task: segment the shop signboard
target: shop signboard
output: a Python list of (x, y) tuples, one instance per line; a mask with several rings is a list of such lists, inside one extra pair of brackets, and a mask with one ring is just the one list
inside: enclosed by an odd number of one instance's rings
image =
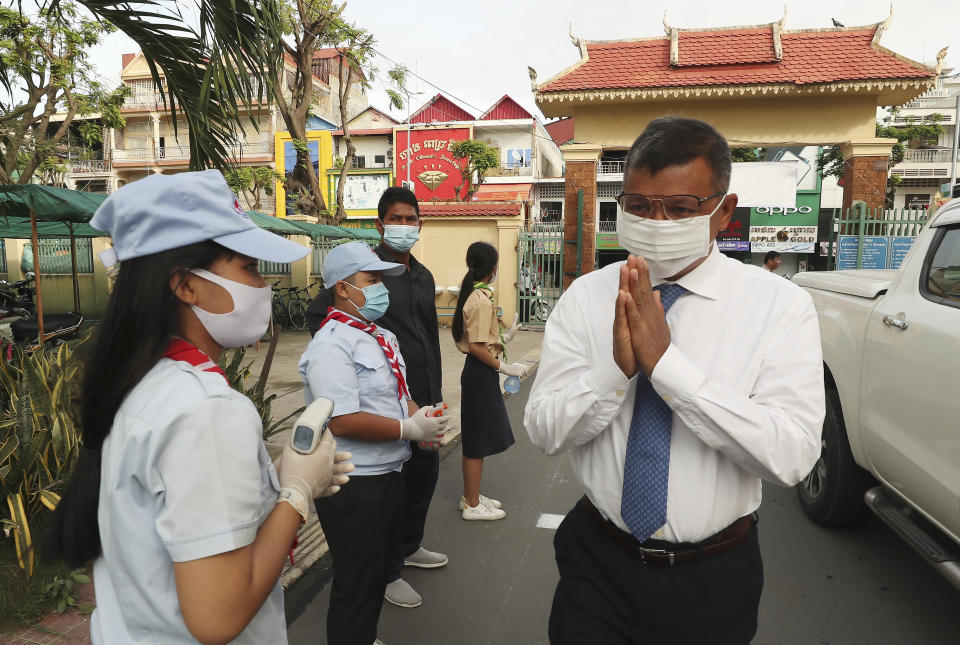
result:
[(750, 225), (750, 208), (736, 208), (727, 228), (719, 233), (717, 237), (717, 248), (722, 252), (729, 252), (742, 251), (749, 252), (751, 249), (749, 237)]
[(621, 248), (619, 244), (619, 238), (617, 233), (596, 233), (596, 250), (616, 250)]
[(752, 253), (762, 253), (773, 251), (784, 253), (816, 253), (819, 212), (819, 193), (808, 193), (798, 192), (796, 196), (797, 204), (791, 207), (771, 206), (753, 208), (750, 217), (750, 232), (749, 237)]
[[(890, 252), (890, 238), (883, 236), (863, 236), (863, 242), (861, 264), (860, 269), (887, 269)], [(857, 257), (860, 237), (856, 235), (842, 235), (838, 238), (838, 249), (836, 266), (838, 270), (857, 269)]]
[[(291, 185), (297, 161), (297, 153), (289, 132), (276, 132), (275, 137), (275, 145), (276, 165), (278, 169), (282, 168), (287, 183), (278, 181), (275, 190), (277, 218), (295, 214), (295, 195), (287, 195), (285, 187)], [(324, 130), (308, 130), (306, 144), (315, 173), (319, 178), (323, 177), (330, 167), (332, 158), (332, 139), (330, 131)]]
[(472, 126), (452, 127), (407, 128), (401, 127), (394, 128), (394, 166), (396, 170), (395, 181), (398, 185), (409, 179), (414, 185), (413, 189), (418, 200), (430, 200), (451, 201), (458, 200), (457, 187), (460, 187), (460, 198), (465, 198), (469, 187), (462, 179), (461, 171), (462, 161), (453, 157), (452, 148), (455, 143), (472, 138)]

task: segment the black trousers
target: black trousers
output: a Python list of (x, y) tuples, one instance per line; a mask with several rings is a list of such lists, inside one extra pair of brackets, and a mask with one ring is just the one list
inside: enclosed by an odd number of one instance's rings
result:
[(554, 543), (560, 576), (549, 620), (549, 637), (552, 645), (703, 645), (747, 645), (756, 633), (758, 609), (763, 582), (763, 571), (755, 523), (746, 542), (726, 553), (667, 568), (660, 568), (641, 563), (639, 557), (614, 541), (584, 509), (581, 501), (566, 517), (555, 535)]
[(334, 574), (327, 617), (327, 638), (329, 645), (370, 645), (375, 641), (385, 588), (385, 576), (392, 546), (398, 540), (403, 502), (402, 475), (398, 472), (372, 476), (355, 476), (334, 496), (315, 500), (316, 510), (332, 556)]
[(420, 449), (416, 442), (410, 442), (412, 457), (403, 465), (404, 491), (403, 506), (400, 535), (394, 543), (389, 563), (385, 582), (388, 584), (400, 578), (405, 558), (418, 550), (423, 538), (428, 511), (438, 479), (439, 471), (439, 451)]

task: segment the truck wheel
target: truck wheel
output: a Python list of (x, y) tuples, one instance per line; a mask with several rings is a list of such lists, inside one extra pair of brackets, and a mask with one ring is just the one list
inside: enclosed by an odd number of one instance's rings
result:
[(826, 411), (821, 442), (821, 455), (814, 467), (804, 480), (795, 487), (803, 511), (810, 519), (824, 526), (850, 526), (862, 521), (868, 510), (863, 496), (873, 482), (870, 475), (856, 464), (850, 449), (844, 425), (838, 392), (830, 388), (826, 392)]

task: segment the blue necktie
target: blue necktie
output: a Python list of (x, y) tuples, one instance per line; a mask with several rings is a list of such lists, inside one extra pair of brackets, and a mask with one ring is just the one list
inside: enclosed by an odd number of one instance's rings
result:
[[(641, 372), (637, 378), (637, 387), (626, 452), (621, 508), (621, 516), (633, 535), (641, 542), (647, 539), (666, 523), (667, 494), (672, 420), (672, 410), (656, 392), (646, 375)], [(666, 313), (686, 291), (685, 287), (676, 284), (667, 283), (654, 288), (661, 293), (661, 301)]]

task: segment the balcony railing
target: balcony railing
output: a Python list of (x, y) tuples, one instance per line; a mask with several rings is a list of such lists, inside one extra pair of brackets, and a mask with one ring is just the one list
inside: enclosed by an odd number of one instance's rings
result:
[(622, 174), (624, 171), (624, 160), (617, 160), (609, 161), (600, 160), (598, 174)]
[(602, 221), (597, 222), (597, 232), (604, 233), (616, 233), (617, 231), (616, 224), (618, 223), (615, 221)]
[(907, 149), (904, 153), (904, 162), (919, 163), (941, 163), (953, 161), (953, 151), (947, 150), (912, 149)]
[(503, 177), (514, 176), (532, 176), (532, 165), (527, 165), (519, 166), (518, 164), (513, 166), (500, 166), (496, 168), (491, 168), (484, 172), (484, 176), (499, 176)]
[(111, 173), (111, 162), (102, 160), (68, 160), (67, 164), (70, 168), (70, 172), (75, 173)]
[[(190, 146), (173, 145), (172, 146), (142, 147), (113, 150), (114, 159), (118, 161), (127, 161), (142, 160), (146, 161), (165, 160), (188, 160), (190, 156)], [(240, 159), (247, 157), (258, 157), (269, 156), (273, 149), (273, 142), (264, 141), (247, 143), (231, 146), (227, 149), (229, 157)]]
[(915, 99), (903, 105), (903, 108), (921, 108), (925, 109), (938, 108), (950, 108), (956, 106), (956, 101), (955, 94), (951, 96), (920, 98)]

